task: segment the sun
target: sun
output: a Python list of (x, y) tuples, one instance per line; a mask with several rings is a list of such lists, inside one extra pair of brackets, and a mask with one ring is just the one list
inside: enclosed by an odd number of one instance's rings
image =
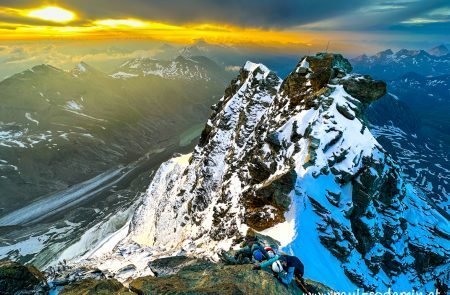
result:
[(30, 10), (27, 15), (30, 17), (58, 23), (66, 23), (71, 21), (75, 19), (76, 15), (72, 12), (66, 9), (54, 6), (49, 6), (41, 8)]

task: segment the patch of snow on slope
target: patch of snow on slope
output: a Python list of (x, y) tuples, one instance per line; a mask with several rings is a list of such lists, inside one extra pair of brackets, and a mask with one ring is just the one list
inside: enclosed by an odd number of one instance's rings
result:
[(78, 70), (81, 72), (87, 72), (87, 70), (85, 66), (81, 63), (80, 62), (77, 66)]
[(39, 125), (39, 121), (36, 120), (32, 118), (31, 113), (27, 113), (29, 112), (25, 113), (25, 117), (30, 121), (36, 124), (37, 125)]
[[(154, 242), (153, 237), (156, 235), (162, 239), (162, 243), (167, 245), (167, 247), (176, 246), (183, 237), (177, 236), (176, 240), (172, 235), (178, 235), (172, 231), (176, 226), (176, 218), (169, 212), (164, 212), (166, 205), (171, 202), (172, 195), (178, 188), (182, 180), (181, 176), (187, 166), (190, 154), (171, 159), (167, 162), (163, 163), (156, 173), (150, 186), (147, 191), (147, 196), (144, 200), (144, 203), (138, 209), (133, 218), (132, 225), (132, 240), (142, 245), (152, 245)], [(159, 215), (160, 228), (152, 221), (155, 215)]]
[(73, 100), (66, 102), (66, 107), (68, 110), (79, 111), (83, 109), (83, 106), (77, 102)]
[(113, 74), (112, 73), (111, 77), (117, 79), (128, 79), (137, 77), (140, 75), (134, 74), (123, 72), (118, 72)]
[(69, 112), (70, 112), (79, 116), (94, 120), (103, 122), (107, 122), (107, 120), (99, 118), (94, 117), (81, 112), (77, 111), (67, 108), (64, 109)]
[(76, 262), (83, 261), (81, 260), (100, 257), (106, 253), (110, 253), (118, 243), (124, 239), (128, 233), (129, 223), (129, 219), (135, 208), (134, 204), (128, 208), (128, 209), (113, 216), (109, 216), (105, 222), (96, 225), (83, 234), (78, 242), (65, 249), (57, 258), (58, 259), (50, 264), (56, 264), (57, 260), (70, 260), (72, 259)]
[(297, 255), (306, 266), (305, 273), (305, 277), (322, 282), (327, 282), (328, 286), (335, 290), (342, 291), (354, 291), (356, 287), (346, 276), (339, 260), (326, 249), (322, 245), (315, 226), (321, 223), (320, 219), (313, 211), (311, 202), (305, 196), (296, 195), (292, 206), (297, 210), (296, 214), (295, 225), (296, 233), (293, 240), (282, 249), (292, 255)]

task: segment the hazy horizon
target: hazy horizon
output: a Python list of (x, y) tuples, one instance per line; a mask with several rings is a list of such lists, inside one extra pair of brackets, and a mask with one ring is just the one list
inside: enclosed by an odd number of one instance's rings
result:
[[(305, 55), (326, 51), (328, 45), (328, 51), (340, 53), (349, 58), (364, 54), (371, 55), (388, 48), (396, 51), (404, 48), (414, 50), (426, 50), (442, 44), (436, 43), (427, 48), (413, 47), (385, 47), (374, 49), (370, 51), (345, 52), (339, 45), (331, 42), (323, 48), (318, 47), (306, 48), (285, 52), (270, 48), (260, 48), (232, 46), (224, 44), (211, 44), (201, 40), (191, 44), (184, 44), (156, 41), (143, 40), (139, 41), (126, 41), (122, 40), (114, 41), (91, 41), (87, 42), (81, 41), (40, 41), (28, 41), (0, 42), (0, 81), (13, 75), (41, 64), (48, 64), (66, 70), (74, 69), (78, 63), (84, 62), (101, 71), (108, 73), (118, 68), (124, 61), (136, 58), (146, 58), (169, 59), (179, 54), (186, 48), (200, 48), (200, 55), (208, 56), (210, 48), (217, 50), (224, 55), (229, 55), (229, 62), (223, 66), (229, 68), (240, 67), (248, 60), (259, 62), (263, 61), (265, 56), (275, 58), (281, 56), (293, 59), (299, 59)], [(173, 50), (172, 55), (167, 54), (167, 48)]]
[(82, 60), (104, 71), (112, 70), (125, 60), (137, 57), (153, 57), (161, 52), (160, 47), (166, 43), (181, 48), (198, 43), (221, 47), (235, 54), (257, 58), (261, 55), (282, 56), (301, 56), (322, 51), (338, 52), (350, 57), (362, 54), (372, 54), (387, 49), (426, 49), (442, 44), (449, 44), (450, 16), (450, 3), (442, 0), (408, 0), (386, 1), (382, 0), (358, 1), (354, 0), (343, 3), (331, 3), (327, 1), (297, 1), (291, 0), (280, 3), (247, 1), (243, 3), (236, 1), (221, 2), (201, 0), (190, 3), (176, 0), (164, 1), (96, 1), (95, 5), (88, 1), (52, 1), (43, 3), (35, 0), (24, 0), (18, 1), (0, 0), (0, 79), (22, 71), (35, 65), (44, 63), (67, 69), (71, 68)]

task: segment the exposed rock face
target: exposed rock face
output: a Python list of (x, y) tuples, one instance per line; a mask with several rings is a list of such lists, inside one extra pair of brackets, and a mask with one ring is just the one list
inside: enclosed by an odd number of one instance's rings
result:
[[(268, 272), (264, 271), (256, 271), (252, 270), (250, 265), (242, 265), (226, 266), (204, 261), (196, 261), (196, 262), (182, 268), (175, 274), (159, 277), (145, 277), (136, 279), (130, 283), (130, 290), (139, 294), (215, 294), (256, 294), (302, 294), (301, 290), (293, 283), (288, 288), (283, 285)], [(320, 292), (332, 291), (328, 288), (315, 282), (307, 281), (308, 288), (316, 292)], [(175, 259), (179, 258), (167, 258), (166, 260)]]
[(45, 277), (43, 275), (39, 270), (32, 266), (24, 266), (18, 263), (10, 261), (0, 261), (0, 294), (46, 294), (48, 289)]
[(152, 270), (153, 274), (157, 277), (165, 276), (175, 274), (183, 268), (195, 264), (208, 263), (205, 261), (198, 260), (194, 258), (190, 258), (186, 256), (176, 256), (174, 257), (168, 257), (155, 260), (148, 263), (149, 268)]
[(288, 210), (291, 202), (289, 194), (294, 187), (296, 179), (296, 172), (293, 170), (272, 179), (265, 183), (259, 188), (244, 195), (246, 212), (245, 213), (245, 223), (252, 228), (259, 231), (269, 228), (277, 224), (285, 221), (284, 213)]
[[(235, 200), (231, 201), (227, 193), (239, 184), (233, 181), (235, 176), (233, 172), (240, 164), (244, 164), (255, 153), (249, 153), (255, 142), (254, 137), (254, 131), (261, 118), (265, 109), (271, 105), (274, 95), (279, 89), (281, 81), (274, 73), (269, 71), (265, 66), (248, 63), (237, 79), (232, 81), (226, 92), (231, 95), (222, 98), (208, 121), (196, 153), (189, 161), (192, 169), (184, 171), (184, 167), (175, 162), (173, 167), (182, 172), (189, 181), (185, 182), (173, 170), (168, 176), (162, 171), (154, 177), (165, 179), (169, 177), (173, 179), (169, 187), (168, 199), (173, 194), (180, 195), (176, 206), (169, 208), (163, 205), (151, 202), (141, 208), (143, 215), (150, 216), (145, 211), (149, 209), (157, 211), (169, 219), (179, 216), (181, 224), (172, 226), (151, 223), (156, 227), (151, 230), (146, 229), (147, 218), (137, 213), (133, 223), (137, 242), (152, 245), (163, 245), (168, 248), (175, 246), (187, 232), (194, 235), (203, 235), (204, 210), (208, 208), (207, 218), (211, 232), (210, 237), (217, 243), (225, 238), (240, 235), (239, 228), (242, 224), (243, 216), (238, 208), (230, 210), (230, 206), (217, 207), (211, 211), (209, 207), (211, 200), (217, 198), (222, 198), (222, 202), (229, 204), (233, 202), (240, 207), (240, 195), (235, 195)], [(167, 187), (155, 187), (155, 190), (167, 190)], [(157, 237), (167, 236), (167, 240), (161, 241)], [(208, 126), (214, 126), (212, 133), (208, 132)], [(179, 235), (179, 239), (173, 239), (172, 234)], [(237, 214), (241, 218), (228, 218)], [(165, 203), (171, 200), (158, 200)], [(178, 231), (178, 226), (185, 229)], [(228, 170), (229, 166), (236, 167)], [(252, 177), (247, 175), (246, 180)], [(183, 162), (188, 163), (186, 158)]]
[[(295, 282), (286, 287), (274, 277), (271, 272), (262, 270), (258, 271), (253, 270), (251, 265), (225, 265), (221, 263), (214, 263), (208, 260), (191, 258), (184, 256), (174, 256), (155, 260), (149, 263), (149, 267), (153, 270), (154, 276), (146, 276), (126, 281), (127, 288), (115, 279), (88, 278), (71, 283), (63, 288), (60, 294), (69, 295), (82, 294), (86, 295), (103, 294), (113, 294), (117, 295), (134, 294), (218, 294), (224, 295), (231, 294), (303, 294)], [(305, 279), (305, 285), (309, 292), (328, 292), (333, 290), (320, 283)]]
[(180, 250), (193, 255), (214, 256), (218, 249), (230, 249), (251, 228), (280, 241), (285, 251), (298, 255), (305, 264), (305, 276), (322, 282), (337, 290), (354, 290), (357, 286), (369, 290), (391, 287), (412, 288), (429, 288), (435, 276), (442, 276), (449, 262), (450, 248), (448, 237), (439, 233), (450, 231), (448, 222), (421, 193), (403, 181), (399, 168), (367, 129), (362, 113), (369, 103), (385, 93), (385, 84), (365, 76), (350, 74), (351, 66), (342, 56), (331, 54), (304, 57), (284, 82), (262, 64), (247, 63), (237, 79), (233, 80), (207, 122), (201, 141), (192, 154), (175, 158), (162, 165), (156, 174), (143, 203), (134, 216), (130, 230), (129, 239), (143, 246), (162, 248), (169, 253)]
[(343, 81), (343, 84), (345, 91), (365, 104), (369, 104), (374, 101), (386, 94), (386, 83), (382, 81), (376, 81), (368, 77), (361, 79), (361, 77), (352, 77)]
[(87, 279), (72, 284), (66, 287), (62, 290), (60, 294), (67, 295), (109, 295), (107, 294), (116, 295), (130, 295), (135, 293), (131, 292), (126, 288), (122, 284), (116, 280), (112, 279), (104, 280)]

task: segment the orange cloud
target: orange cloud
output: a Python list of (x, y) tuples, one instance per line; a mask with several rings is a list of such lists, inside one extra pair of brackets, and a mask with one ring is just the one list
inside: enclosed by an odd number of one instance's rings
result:
[(178, 43), (191, 43), (195, 40), (202, 39), (210, 43), (243, 44), (249, 44), (265, 46), (284, 46), (288, 45), (305, 46), (302, 34), (294, 32), (267, 30), (255, 28), (242, 28), (237, 26), (203, 23), (199, 24), (179, 25), (168, 24), (133, 18), (104, 19), (88, 20), (76, 19), (77, 13), (63, 8), (51, 6), (26, 9), (21, 9), (0, 7), (0, 40), (16, 40), (83, 39), (93, 40), (102, 39), (147, 39)]
[[(339, 32), (301, 31), (297, 29), (288, 30), (244, 27), (227, 24), (203, 23), (192, 23), (183, 25), (157, 22), (149, 20), (130, 17), (93, 19), (83, 19), (81, 12), (67, 10), (56, 7), (44, 7), (21, 9), (0, 7), (0, 40), (6, 41), (47, 40), (115, 40), (119, 39), (142, 40), (153, 40), (172, 43), (185, 44), (191, 44), (200, 39), (212, 44), (224, 44), (234, 46), (254, 47), (260, 50), (275, 50), (294, 53), (323, 50), (328, 42), (344, 38), (348, 40), (354, 38), (350, 34)], [(333, 42), (335, 51), (355, 51), (357, 46), (339, 45)]]

